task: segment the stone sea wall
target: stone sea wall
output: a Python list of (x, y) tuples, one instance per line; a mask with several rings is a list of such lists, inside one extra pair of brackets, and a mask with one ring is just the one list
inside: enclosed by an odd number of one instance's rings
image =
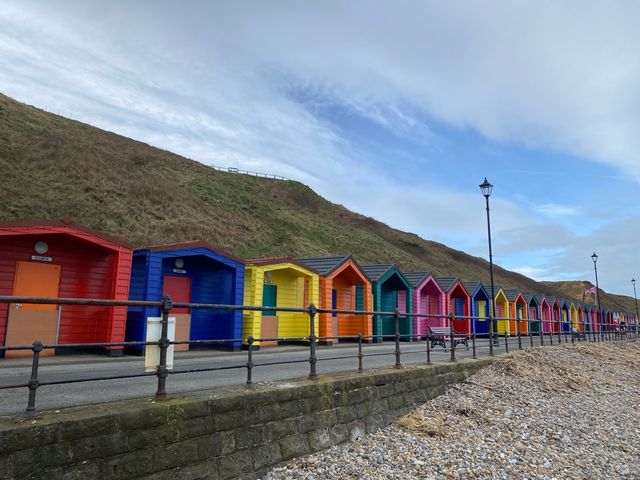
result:
[(35, 420), (0, 418), (0, 479), (53, 478), (75, 479), (98, 478), (105, 480), (142, 478), (149, 479), (206, 479), (256, 478), (273, 466), (295, 457), (328, 448), (390, 424), (398, 417), (416, 406), (442, 394), (452, 385), (462, 381), (490, 363), (491, 359), (465, 359), (457, 362), (324, 376), (317, 381), (302, 380), (250, 387), (230, 387), (176, 396), (166, 401), (131, 400), (43, 413), (42, 418)]

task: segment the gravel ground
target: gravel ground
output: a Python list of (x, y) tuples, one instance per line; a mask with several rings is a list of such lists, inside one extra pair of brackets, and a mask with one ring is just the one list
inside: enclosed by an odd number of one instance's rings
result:
[(288, 465), (272, 469), (264, 478), (268, 480), (285, 479), (324, 479), (328, 478), (407, 479), (636, 479), (640, 478), (640, 379), (638, 364), (640, 357), (640, 341), (613, 344), (581, 344), (532, 349), (514, 353), (400, 419), (393, 425), (352, 443), (347, 443), (319, 453), (293, 460)]

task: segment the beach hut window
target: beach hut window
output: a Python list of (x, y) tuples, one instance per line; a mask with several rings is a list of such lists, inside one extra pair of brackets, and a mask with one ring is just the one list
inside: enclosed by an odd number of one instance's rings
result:
[(304, 278), (304, 287), (303, 302), (303, 306), (305, 306), (309, 305), (309, 280), (308, 278)]
[[(332, 309), (337, 309), (337, 290), (333, 289), (332, 290)], [(338, 315), (334, 312), (332, 312), (332, 317), (336, 318), (335, 317)]]
[(355, 296), (355, 309), (358, 310), (364, 310), (364, 286), (362, 285), (356, 285), (355, 288), (356, 295)]
[(42, 241), (37, 241), (34, 246), (34, 250), (37, 254), (42, 255), (48, 252), (49, 248), (48, 244), (46, 242)]

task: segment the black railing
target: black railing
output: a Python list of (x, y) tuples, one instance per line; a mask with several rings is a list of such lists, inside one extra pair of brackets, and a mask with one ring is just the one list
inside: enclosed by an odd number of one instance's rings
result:
[[(31, 378), (25, 383), (0, 385), (0, 389), (28, 388), (27, 407), (24, 416), (33, 417), (38, 415), (36, 408), (36, 392), (43, 386), (156, 376), (157, 380), (155, 398), (159, 400), (167, 398), (166, 386), (169, 375), (208, 372), (236, 369), (246, 369), (246, 386), (253, 385), (253, 369), (258, 367), (292, 364), (305, 362), (309, 364), (308, 379), (317, 380), (317, 363), (321, 361), (356, 359), (358, 372), (364, 371), (364, 359), (368, 357), (394, 355), (394, 368), (402, 368), (402, 354), (426, 354), (426, 363), (430, 365), (435, 345), (441, 345), (447, 352), (447, 341), (451, 361), (455, 363), (457, 346), (462, 343), (468, 348), (471, 340), (472, 359), (477, 357), (479, 351), (494, 355), (492, 317), (466, 316), (450, 314), (422, 314), (401, 312), (397, 309), (391, 312), (318, 308), (312, 304), (306, 307), (264, 307), (237, 305), (172, 302), (168, 296), (159, 301), (131, 301), (88, 299), (0, 296), (0, 303), (41, 304), (128, 307), (142, 306), (159, 308), (161, 312), (161, 331), (159, 340), (151, 342), (138, 341), (46, 344), (37, 339), (30, 345), (10, 345), (0, 346), (0, 352), (32, 350)], [(173, 308), (181, 308), (238, 311), (270, 311), (303, 313), (309, 316), (309, 334), (301, 337), (246, 338), (176, 341), (170, 341), (168, 334), (169, 317)], [(38, 374), (42, 350), (60, 348), (73, 349), (126, 347), (157, 346), (160, 352), (159, 360), (154, 372), (119, 375), (112, 375), (52, 381), (41, 381)], [(553, 338), (557, 333), (557, 342), (562, 343), (563, 335), (565, 343), (581, 341), (602, 342), (638, 337), (638, 324), (623, 328), (616, 324), (579, 320), (570, 321), (497, 317), (498, 322), (516, 322), (516, 332), (504, 327), (499, 333), (504, 336), (505, 351), (509, 352), (509, 336), (516, 336), (518, 349), (523, 349), (523, 334), (530, 338), (530, 346), (534, 347), (534, 337), (538, 335), (540, 346), (544, 346), (546, 336), (549, 345), (553, 345)], [(169, 369), (167, 365), (169, 346), (174, 345), (221, 345), (234, 343), (243, 345), (246, 350), (246, 362), (241, 364), (201, 368)], [(381, 316), (393, 318), (393, 334), (389, 334), (318, 336), (317, 313)], [(259, 364), (254, 363), (255, 343), (268, 342), (304, 342), (309, 344), (309, 359), (264, 362)], [(356, 355), (340, 355), (317, 358), (317, 343), (330, 340), (351, 341), (357, 345)], [(401, 333), (401, 321), (410, 321), (414, 318), (446, 319), (449, 327), (429, 327), (426, 334)], [(394, 343), (394, 351), (365, 353), (364, 343), (384, 342), (391, 339)], [(478, 335), (474, 326), (479, 322), (488, 321), (489, 331)], [(468, 328), (463, 331), (455, 331), (454, 320), (468, 321)], [(415, 346), (425, 341), (426, 347), (410, 348), (401, 348), (403, 340)], [(487, 336), (487, 346), (477, 345), (478, 336)], [(527, 326), (526, 334), (521, 331), (524, 322)], [(537, 332), (532, 332), (532, 324), (537, 324)]]
[(291, 181), (291, 179), (280, 175), (250, 171), (239, 169), (235, 167), (220, 167), (214, 166), (213, 168), (217, 170), (229, 173), (234, 173), (247, 175), (256, 177), (287, 181)]

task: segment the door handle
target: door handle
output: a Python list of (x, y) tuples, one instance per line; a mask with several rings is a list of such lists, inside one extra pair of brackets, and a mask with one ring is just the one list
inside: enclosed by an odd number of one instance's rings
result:
[(22, 304), (17, 303), (16, 305), (15, 303), (15, 308), (17, 309), (22, 307)]

